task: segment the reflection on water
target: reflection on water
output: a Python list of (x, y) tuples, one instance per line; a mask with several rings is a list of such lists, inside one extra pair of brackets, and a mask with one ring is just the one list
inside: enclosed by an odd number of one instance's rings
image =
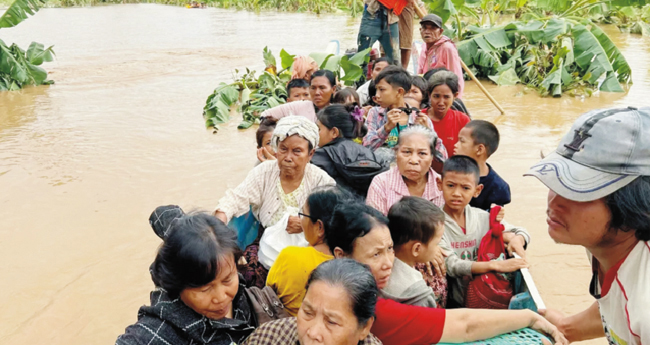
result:
[[(147, 271), (159, 242), (147, 225), (148, 214), (159, 204), (174, 203), (186, 208), (212, 209), (225, 189), (236, 185), (255, 163), (253, 131), (236, 131), (237, 119), (214, 135), (205, 129), (200, 115), (206, 98), (220, 81), (230, 81), (233, 69), (248, 66), (262, 70), (261, 49), (268, 45), (277, 55), (282, 47), (294, 55), (323, 50), (331, 39), (341, 40), (342, 48), (355, 46), (358, 21), (345, 15), (259, 14), (214, 9), (196, 10), (156, 5), (122, 5), (102, 7), (41, 10), (35, 17), (14, 28), (2, 30), (2, 40), (27, 46), (32, 40), (55, 46), (57, 61), (46, 65), (57, 84), (0, 95), (0, 267), (3, 277), (0, 281), (0, 344), (81, 343), (111, 343), (136, 316), (138, 306), (146, 303), (152, 285)], [(627, 94), (599, 94), (591, 98), (542, 99), (533, 92), (524, 95), (521, 87), (486, 86), (508, 113), (501, 117), (473, 83), (468, 82), (465, 100), (475, 117), (497, 122), (503, 137), (500, 149), (490, 160), (494, 167), (511, 185), (515, 202), (506, 209), (509, 221), (528, 227), (534, 237), (530, 252), (533, 270), (548, 304), (572, 313), (590, 304), (586, 288), (590, 272), (582, 249), (554, 245), (545, 233), (545, 188), (534, 180), (520, 177), (542, 152), (551, 151), (572, 120), (584, 111), (605, 106), (650, 105), (647, 65), (650, 50), (647, 38), (617, 34), (616, 29), (608, 28), (633, 67), (635, 84)]]

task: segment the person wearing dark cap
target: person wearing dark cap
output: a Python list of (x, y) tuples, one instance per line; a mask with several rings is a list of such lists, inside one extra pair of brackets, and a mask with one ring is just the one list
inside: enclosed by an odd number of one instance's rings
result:
[(464, 87), (463, 71), (460, 58), (456, 46), (450, 38), (443, 35), (442, 20), (440, 17), (434, 14), (429, 14), (420, 20), (420, 33), (425, 44), (423, 47), (418, 60), (418, 74), (423, 74), (432, 69), (440, 67), (444, 67), (453, 72), (458, 76), (459, 84), (459, 89), (457, 98), (462, 98)]
[(593, 110), (578, 118), (554, 152), (532, 167), (526, 175), (536, 177), (548, 187), (547, 210), (548, 234), (557, 243), (580, 245), (586, 248), (591, 261), (593, 273), (590, 290), (596, 301), (585, 311), (568, 317), (555, 310), (539, 311), (561, 330), (569, 341), (578, 341), (606, 336), (610, 344), (624, 344), (631, 345), (650, 344), (650, 237), (650, 134), (650, 108), (630, 108)]

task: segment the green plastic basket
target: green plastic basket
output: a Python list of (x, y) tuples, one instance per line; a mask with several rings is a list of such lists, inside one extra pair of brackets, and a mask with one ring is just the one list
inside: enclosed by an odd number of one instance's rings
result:
[[(541, 339), (545, 339), (552, 343), (548, 338), (540, 333), (528, 328), (524, 328), (510, 333), (505, 334), (489, 339), (481, 341), (462, 343), (466, 345), (509, 345), (513, 344), (520, 345), (539, 345), (543, 343)], [(439, 345), (452, 345), (447, 343), (439, 343)]]

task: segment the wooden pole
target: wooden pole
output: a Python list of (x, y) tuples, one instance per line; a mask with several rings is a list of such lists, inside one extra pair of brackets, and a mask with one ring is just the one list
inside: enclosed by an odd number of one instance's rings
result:
[(478, 86), (481, 90), (493, 104), (500, 112), (502, 115), (506, 113), (503, 109), (499, 104), (476, 77), (472, 72), (461, 59), (460, 63), (461, 63), (462, 68), (467, 72), (471, 79), (476, 82)]

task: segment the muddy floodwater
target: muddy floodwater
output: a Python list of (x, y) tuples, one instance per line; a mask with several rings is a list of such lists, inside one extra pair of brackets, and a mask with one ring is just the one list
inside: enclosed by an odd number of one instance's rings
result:
[[(136, 319), (138, 307), (147, 303), (152, 284), (148, 270), (160, 241), (148, 225), (148, 216), (157, 205), (177, 204), (186, 209), (212, 209), (227, 188), (236, 186), (255, 163), (254, 130), (238, 131), (236, 118), (216, 135), (205, 129), (201, 113), (206, 98), (221, 81), (230, 82), (233, 70), (247, 66), (262, 70), (261, 50), (268, 45), (277, 55), (282, 47), (294, 55), (324, 50), (330, 39), (340, 40), (342, 47), (354, 47), (359, 21), (344, 15), (323, 15), (238, 12), (218, 9), (190, 10), (179, 7), (143, 4), (85, 8), (46, 9), (14, 28), (0, 30), (0, 39), (27, 47), (31, 40), (55, 46), (56, 61), (45, 65), (56, 84), (0, 94), (0, 344), (110, 344)], [(556, 244), (547, 236), (545, 218), (546, 188), (535, 179), (521, 176), (540, 156), (540, 151), (550, 152), (578, 114), (598, 107), (650, 105), (649, 39), (618, 33), (616, 27), (606, 27), (632, 66), (634, 84), (626, 94), (600, 93), (591, 98), (540, 98), (536, 93), (523, 93), (521, 87), (486, 86), (508, 113), (500, 116), (472, 81), (467, 83), (464, 99), (474, 117), (497, 123), (503, 139), (490, 163), (511, 185), (513, 201), (506, 209), (507, 220), (528, 228), (533, 237), (529, 250), (531, 269), (547, 305), (569, 313), (579, 312), (593, 302), (587, 291), (591, 271), (583, 248)], [(592, 344), (606, 344), (602, 339)]]

